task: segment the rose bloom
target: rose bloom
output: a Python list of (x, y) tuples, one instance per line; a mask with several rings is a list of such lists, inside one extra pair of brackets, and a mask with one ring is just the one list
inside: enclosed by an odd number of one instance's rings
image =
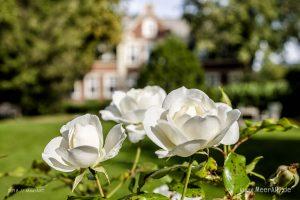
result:
[(53, 138), (46, 146), (42, 155), (43, 160), (50, 166), (58, 171), (69, 172), (90, 167), (95, 167), (99, 163), (114, 157), (117, 155), (126, 137), (125, 131), (120, 124), (113, 127), (109, 132), (104, 143), (102, 128), (99, 118), (95, 115), (87, 114), (76, 118), (65, 125), (60, 130), (62, 136)]
[(119, 91), (114, 92), (111, 104), (103, 110), (99, 111), (101, 115), (104, 120), (111, 120), (120, 123), (120, 122), (126, 124), (126, 129), (128, 133), (130, 142), (135, 143), (143, 139), (146, 135), (142, 124), (146, 110), (152, 106), (157, 106), (161, 107), (163, 101), (166, 96), (165, 91), (161, 88), (157, 86), (148, 86), (142, 89), (132, 89), (127, 92)]
[(203, 149), (223, 144), (228, 145), (236, 143), (239, 138), (239, 127), (237, 121), (240, 115), (240, 111), (232, 108), (226, 104), (222, 103), (216, 103), (212, 100), (203, 92), (197, 89), (189, 89), (182, 87), (168, 94), (163, 103), (162, 107), (154, 106), (147, 110), (143, 123), (144, 128), (148, 137), (157, 145), (162, 149), (155, 152), (160, 158), (174, 156), (188, 157)]

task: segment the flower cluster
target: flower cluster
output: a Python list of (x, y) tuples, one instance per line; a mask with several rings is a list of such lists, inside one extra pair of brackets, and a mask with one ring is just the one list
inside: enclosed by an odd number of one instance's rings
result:
[(171, 92), (167, 95), (163, 89), (157, 86), (148, 86), (142, 89), (132, 89), (127, 92), (116, 91), (113, 95), (111, 104), (103, 110), (99, 111), (103, 120), (111, 120), (118, 123), (109, 132), (104, 142), (102, 127), (99, 118), (95, 115), (87, 114), (76, 118), (65, 125), (60, 130), (61, 136), (52, 139), (47, 145), (42, 155), (43, 160), (50, 166), (55, 169), (64, 172), (70, 172), (78, 169), (81, 173), (75, 180), (73, 190), (83, 177), (85, 169), (89, 169), (92, 172), (98, 171), (106, 173), (102, 167), (101, 163), (116, 156), (118, 153), (126, 137), (126, 132), (131, 142), (136, 143), (145, 138), (146, 136), (161, 149), (156, 151), (157, 156), (160, 158), (175, 156), (188, 157), (204, 149), (216, 146), (220, 144), (228, 145), (236, 143), (239, 138), (239, 127), (237, 121), (240, 115), (240, 111), (236, 109), (232, 109), (229, 105), (222, 103), (217, 103), (212, 100), (203, 92), (197, 89), (188, 89), (184, 87), (179, 88)]

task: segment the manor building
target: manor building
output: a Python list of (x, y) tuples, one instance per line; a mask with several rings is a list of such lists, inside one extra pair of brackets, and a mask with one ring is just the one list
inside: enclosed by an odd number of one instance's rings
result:
[(161, 19), (156, 16), (151, 6), (147, 5), (144, 11), (135, 17), (125, 17), (122, 21), (122, 37), (121, 42), (117, 45), (115, 54), (111, 52), (106, 52), (101, 55), (99, 59), (95, 61), (90, 70), (83, 78), (82, 80), (79, 80), (74, 83), (74, 90), (71, 95), (72, 99), (77, 101), (81, 101), (94, 99), (97, 100), (110, 99), (114, 90), (127, 90), (135, 85), (140, 67), (148, 61), (151, 50), (155, 44), (164, 38), (169, 34), (173, 34), (186, 41), (188, 40), (189, 32), (189, 27), (186, 22), (180, 19)]

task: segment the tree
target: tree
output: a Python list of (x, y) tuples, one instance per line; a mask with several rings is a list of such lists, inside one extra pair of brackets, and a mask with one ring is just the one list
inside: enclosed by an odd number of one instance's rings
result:
[(213, 0), (209, 1), (189, 0), (185, 0), (183, 17), (190, 23), (193, 37), (196, 42), (196, 47), (203, 59), (236, 59), (246, 66), (252, 66), (256, 52), (262, 43), (266, 43), (271, 51), (278, 51), (282, 50), (283, 44), (291, 37), (296, 37), (299, 42), (300, 5), (300, 1), (288, 0), (269, 0), (265, 1), (257, 0), (251, 0), (247, 1), (241, 0)]
[(138, 86), (142, 87), (146, 85), (158, 85), (162, 87), (167, 91), (170, 91), (184, 85), (188, 88), (192, 88), (193, 87), (198, 88), (202, 86), (203, 82), (203, 71), (200, 65), (198, 60), (192, 52), (188, 50), (187, 46), (183, 42), (178, 39), (174, 37), (169, 37), (155, 47), (150, 56), (149, 62), (142, 68), (138, 81)]
[(120, 23), (120, 17), (116, 11), (116, 6), (119, 0), (85, 0), (61, 1), (55, 0), (51, 1), (43, 0), (14, 0), (8, 1), (4, 0), (0, 0), (0, 102), (8, 101), (20, 105), (24, 113), (37, 113), (46, 112), (57, 105), (63, 97), (68, 96), (73, 85), (74, 80), (81, 77), (89, 68), (95, 58), (96, 47), (100, 43), (107, 43), (113, 45), (119, 41), (121, 28)]

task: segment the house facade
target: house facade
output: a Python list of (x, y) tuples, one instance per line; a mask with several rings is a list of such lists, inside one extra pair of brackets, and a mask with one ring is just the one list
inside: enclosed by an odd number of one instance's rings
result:
[[(122, 21), (122, 37), (121, 41), (116, 48), (116, 53), (108, 52), (103, 52), (99, 59), (95, 61), (90, 70), (84, 77), (82, 80), (79, 80), (74, 83), (74, 89), (71, 95), (72, 100), (78, 101), (93, 100), (101, 100), (110, 99), (114, 90), (121, 90), (125, 91), (134, 86), (137, 80), (139, 71), (142, 65), (147, 63), (150, 55), (151, 50), (155, 45), (158, 42), (170, 34), (175, 35), (187, 42), (189, 38), (190, 29), (187, 23), (181, 19), (161, 19), (156, 16), (151, 6), (147, 5), (143, 11), (137, 17), (125, 17)], [(243, 67), (238, 62), (231, 60), (226, 60), (200, 61), (204, 69), (205, 73), (205, 81), (207, 86), (216, 86), (239, 81), (243, 75)]]
[(127, 90), (135, 85), (138, 75), (140, 67), (148, 61), (151, 50), (157, 42), (164, 38), (171, 33), (187, 41), (189, 34), (189, 27), (186, 22), (180, 19), (161, 19), (156, 16), (151, 5), (146, 5), (145, 10), (135, 17), (124, 17), (122, 22), (123, 30), (121, 42), (117, 45), (115, 54), (108, 52), (102, 54), (99, 59), (95, 61), (90, 71), (86, 74), (82, 80), (79, 80), (74, 83), (74, 89), (71, 95), (71, 98), (76, 101), (93, 100), (99, 100), (110, 99), (114, 90)]

